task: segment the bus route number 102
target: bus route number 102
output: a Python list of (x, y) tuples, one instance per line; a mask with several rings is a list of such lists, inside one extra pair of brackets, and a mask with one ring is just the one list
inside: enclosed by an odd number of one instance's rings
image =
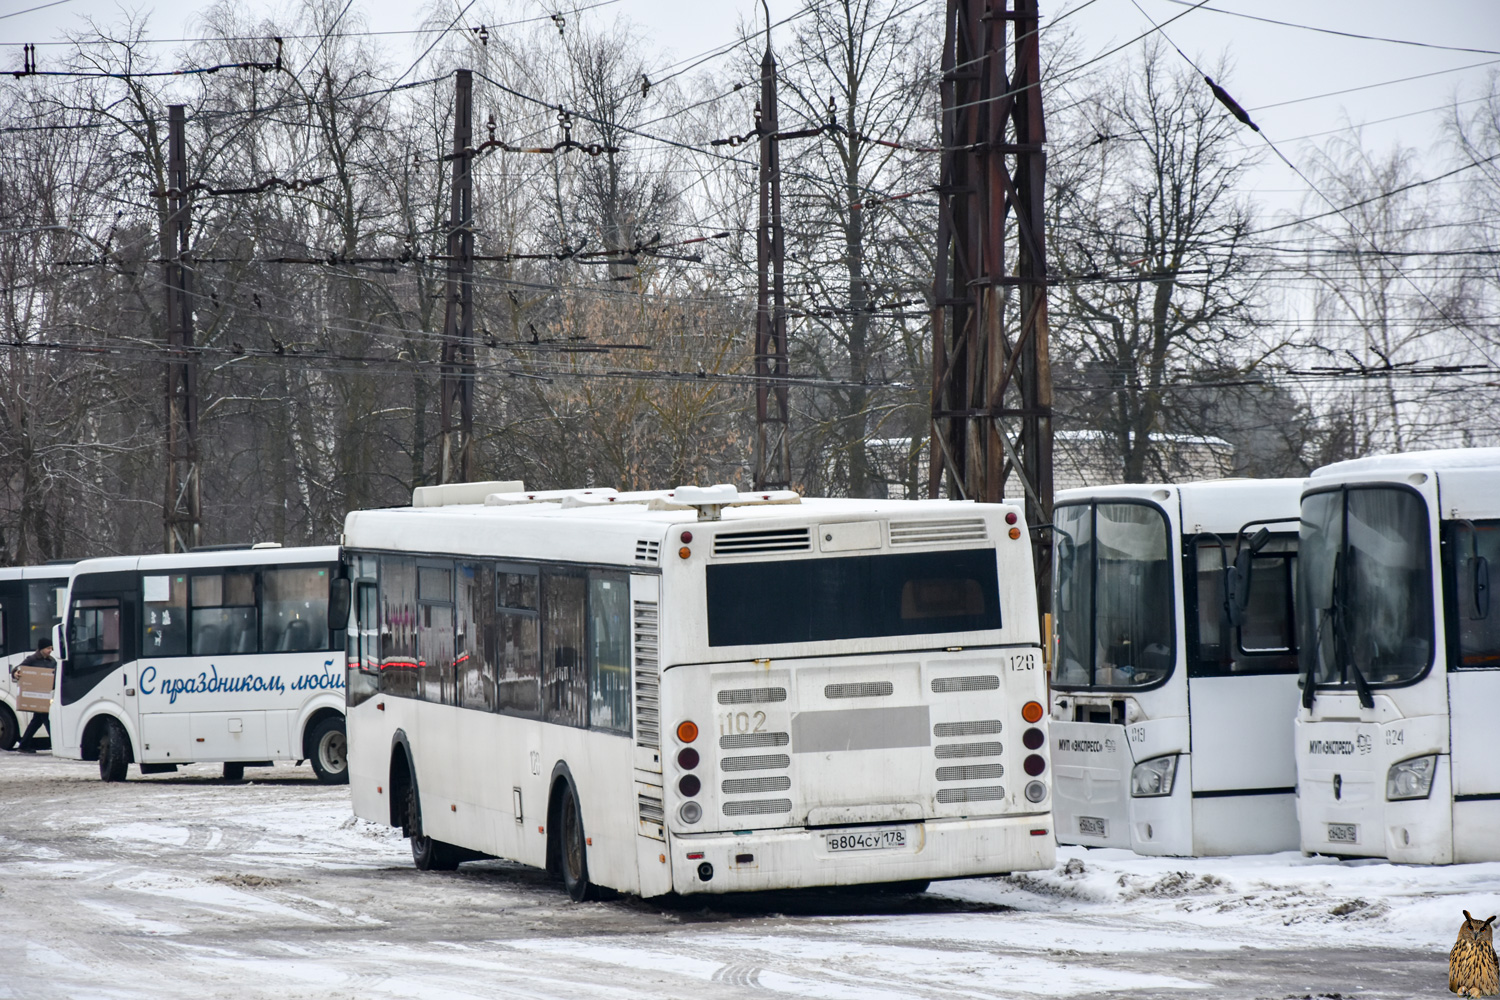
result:
[(718, 718), (718, 730), (720, 735), (735, 735), (764, 732), (767, 717), (765, 711), (741, 711), (721, 713)]

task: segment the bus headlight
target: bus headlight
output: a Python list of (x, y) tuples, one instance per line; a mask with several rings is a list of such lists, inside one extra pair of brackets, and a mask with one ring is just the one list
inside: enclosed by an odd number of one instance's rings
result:
[(1425, 799), (1430, 795), (1437, 764), (1437, 755), (1433, 754), (1394, 763), (1388, 770), (1386, 787), (1386, 798), (1391, 801)]
[(1134, 766), (1131, 776), (1131, 797), (1159, 797), (1170, 796), (1172, 792), (1178, 763), (1178, 755), (1169, 755), (1144, 761)]
[(693, 801), (689, 801), (684, 803), (679, 809), (679, 817), (682, 822), (689, 825), (696, 824), (701, 820), (703, 811), (700, 804)]

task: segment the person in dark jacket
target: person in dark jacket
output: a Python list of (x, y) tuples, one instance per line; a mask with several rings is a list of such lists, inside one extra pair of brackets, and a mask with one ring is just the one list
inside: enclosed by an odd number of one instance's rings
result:
[[(53, 645), (50, 639), (44, 639), (40, 643), (36, 652), (26, 657), (12, 672), (16, 673), (21, 667), (38, 667), (56, 669), (57, 661), (52, 657)], [(46, 725), (50, 739), (50, 720), (47, 712), (34, 713), (17, 748), (21, 753), (35, 753), (36, 749), (33, 743), (33, 738), (40, 728)]]

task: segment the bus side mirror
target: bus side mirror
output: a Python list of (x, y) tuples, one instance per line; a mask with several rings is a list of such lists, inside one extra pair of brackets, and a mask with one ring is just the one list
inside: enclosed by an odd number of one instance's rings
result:
[(1225, 606), (1226, 618), (1231, 626), (1238, 627), (1243, 626), (1249, 598), (1252, 553), (1248, 548), (1237, 554), (1233, 565), (1225, 569)]
[(1488, 617), (1490, 604), (1488, 563), (1486, 557), (1478, 556), (1472, 560), (1474, 568), (1473, 575), (1474, 610), (1471, 616), (1471, 620), (1480, 620)]
[(1057, 606), (1059, 611), (1072, 611), (1072, 582), (1076, 547), (1071, 538), (1066, 535), (1060, 535), (1058, 546)]
[(330, 581), (329, 603), (328, 618), (331, 629), (340, 630), (347, 627), (351, 602), (351, 582), (345, 578), (335, 578)]

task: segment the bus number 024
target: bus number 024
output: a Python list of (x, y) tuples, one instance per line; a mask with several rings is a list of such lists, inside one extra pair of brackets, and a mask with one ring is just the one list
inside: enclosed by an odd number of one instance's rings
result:
[(719, 734), (726, 735), (757, 733), (764, 731), (767, 716), (764, 711), (746, 712), (727, 712), (719, 715)]

